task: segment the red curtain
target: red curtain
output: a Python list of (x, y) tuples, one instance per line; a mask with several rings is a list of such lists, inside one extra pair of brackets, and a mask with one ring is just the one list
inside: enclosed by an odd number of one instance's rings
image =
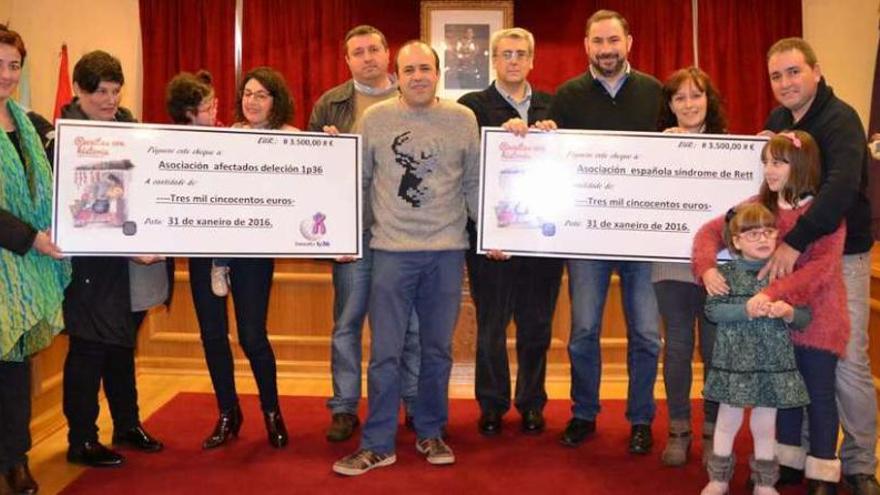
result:
[(698, 7), (699, 59), (701, 67), (709, 74), (723, 95), (728, 116), (730, 132), (752, 134), (760, 131), (769, 112), (776, 104), (770, 88), (766, 62), (766, 52), (775, 41), (785, 37), (802, 35), (802, 15), (801, 0), (778, 0), (771, 2), (763, 0), (699, 0)]
[(630, 61), (633, 67), (662, 79), (672, 71), (693, 64), (691, 0), (660, 0), (651, 2), (642, 0), (572, 0), (561, 2), (538, 2), (531, 0), (518, 0), (515, 4), (515, 24), (531, 31), (536, 39), (535, 69), (529, 76), (530, 82), (538, 89), (553, 92), (561, 83), (586, 71), (588, 63), (583, 44), (586, 22), (590, 14), (601, 8), (619, 11), (628, 21), (634, 41)]
[(194, 72), (205, 68), (212, 73), (215, 89), (219, 99), (218, 118), (221, 122), (228, 123), (232, 122), (232, 105), (235, 85), (234, 50), (235, 0), (139, 0), (142, 37), (143, 65), (143, 122), (164, 123), (170, 122), (165, 107), (165, 88), (170, 79), (180, 71)]
[(408, 0), (373, 0), (368, 3), (345, 0), (300, 0), (293, 2), (282, 0), (246, 0), (244, 4), (243, 23), (243, 72), (260, 65), (271, 66), (283, 74), (295, 100), (296, 112), (294, 125), (301, 129), (305, 128), (312, 106), (324, 91), (350, 78), (350, 74), (344, 60), (342, 41), (347, 31), (356, 25), (367, 23), (379, 28), (387, 37), (393, 54), (402, 43), (419, 35), (419, 3)]
[[(243, 18), (243, 71), (259, 65), (270, 65), (284, 74), (296, 102), (295, 126), (304, 129), (313, 103), (326, 90), (350, 77), (343, 55), (341, 42), (347, 30), (358, 24), (373, 24), (387, 35), (393, 54), (404, 41), (420, 37), (420, 8), (417, 0), (373, 0), (365, 3), (352, 0), (245, 0)], [(616, 9), (628, 19), (634, 39), (631, 61), (634, 67), (663, 80), (674, 70), (694, 64), (691, 0), (564, 0), (558, 1), (514, 0), (515, 24), (531, 30), (537, 39), (537, 58), (530, 80), (536, 88), (553, 92), (560, 83), (585, 71), (588, 65), (583, 46), (586, 17), (599, 8)], [(700, 65), (711, 75), (725, 98), (731, 132), (755, 133), (759, 129), (774, 103), (769, 89), (764, 58), (768, 46), (781, 37), (801, 35), (801, 0), (699, 0)], [(165, 121), (164, 86), (178, 70), (210, 69), (214, 74), (221, 102), (221, 119), (231, 124), (231, 108), (234, 94), (233, 51), (234, 0), (141, 0), (141, 21), (144, 39), (144, 118), (148, 121)]]

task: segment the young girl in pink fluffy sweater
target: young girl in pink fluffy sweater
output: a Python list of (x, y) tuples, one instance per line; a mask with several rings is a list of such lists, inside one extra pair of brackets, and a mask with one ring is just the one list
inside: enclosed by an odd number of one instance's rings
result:
[[(807, 493), (830, 493), (840, 476), (840, 461), (836, 457), (838, 421), (834, 390), (836, 361), (843, 356), (849, 336), (849, 323), (842, 274), (842, 259), (845, 229), (842, 224), (837, 230), (820, 239), (800, 255), (793, 273), (786, 277), (772, 281), (746, 303), (749, 317), (767, 316), (771, 301), (784, 300), (793, 305), (807, 305), (811, 309), (812, 321), (802, 332), (791, 333), (798, 370), (806, 383), (810, 404), (806, 409), (809, 420), (809, 451), (800, 446), (804, 408), (785, 409), (778, 411), (776, 456), (781, 466), (779, 472), (780, 482), (799, 481), (804, 471), (809, 484)], [(808, 209), (819, 182), (819, 153), (817, 145), (810, 135), (801, 131), (788, 131), (776, 135), (768, 141), (762, 152), (765, 179), (757, 196), (750, 198), (746, 202), (760, 202), (775, 214), (779, 238), (783, 238)], [(695, 275), (703, 282), (709, 295), (723, 295), (729, 292), (727, 282), (716, 266), (716, 254), (725, 247), (723, 237), (724, 217), (720, 217), (701, 227), (694, 240), (693, 265)], [(761, 485), (773, 485), (774, 480), (761, 480)], [(724, 483), (721, 493), (725, 493), (728, 485)], [(716, 446), (719, 432), (716, 428)]]

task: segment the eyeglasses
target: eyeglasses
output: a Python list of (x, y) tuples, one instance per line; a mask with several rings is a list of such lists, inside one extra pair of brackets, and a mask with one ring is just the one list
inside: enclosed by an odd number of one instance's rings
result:
[(265, 91), (257, 91), (253, 92), (249, 91), (244, 91), (242, 95), (244, 99), (250, 99), (252, 98), (257, 101), (261, 103), (266, 101), (273, 96)]
[(524, 50), (519, 50), (515, 51), (511, 50), (505, 50), (495, 55), (496, 57), (500, 57), (507, 61), (518, 60), (523, 60), (527, 59), (531, 56), (530, 53)]
[(737, 236), (750, 242), (756, 242), (763, 239), (773, 240), (777, 238), (778, 234), (778, 229), (774, 228), (762, 228), (758, 229), (753, 229), (742, 232)]

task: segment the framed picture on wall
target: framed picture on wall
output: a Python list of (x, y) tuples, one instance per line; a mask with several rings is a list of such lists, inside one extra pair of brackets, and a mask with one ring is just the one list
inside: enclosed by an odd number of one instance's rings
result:
[(438, 94), (441, 98), (456, 99), (468, 92), (485, 89), (496, 76), (492, 67), (489, 43), (491, 34), (495, 31), (513, 26), (513, 0), (464, 1), (450, 0), (422, 0), (421, 5), (421, 39), (431, 45), (439, 55), (441, 72), (438, 84)]

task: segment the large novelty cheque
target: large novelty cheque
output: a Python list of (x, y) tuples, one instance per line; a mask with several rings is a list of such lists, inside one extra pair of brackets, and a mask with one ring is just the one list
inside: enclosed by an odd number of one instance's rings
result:
[(53, 238), (66, 255), (156, 255), (266, 257), (360, 257), (362, 250), (360, 136), (284, 132), (280, 131), (113, 123), (59, 120), (56, 129), (56, 139)]
[(671, 261), (689, 262), (694, 232), (704, 223), (758, 192), (763, 177), (760, 153), (767, 138), (752, 136), (583, 131), (530, 132), (524, 139), (498, 128), (483, 128), (482, 139), (478, 253), (497, 249), (512, 255), (576, 258)]

